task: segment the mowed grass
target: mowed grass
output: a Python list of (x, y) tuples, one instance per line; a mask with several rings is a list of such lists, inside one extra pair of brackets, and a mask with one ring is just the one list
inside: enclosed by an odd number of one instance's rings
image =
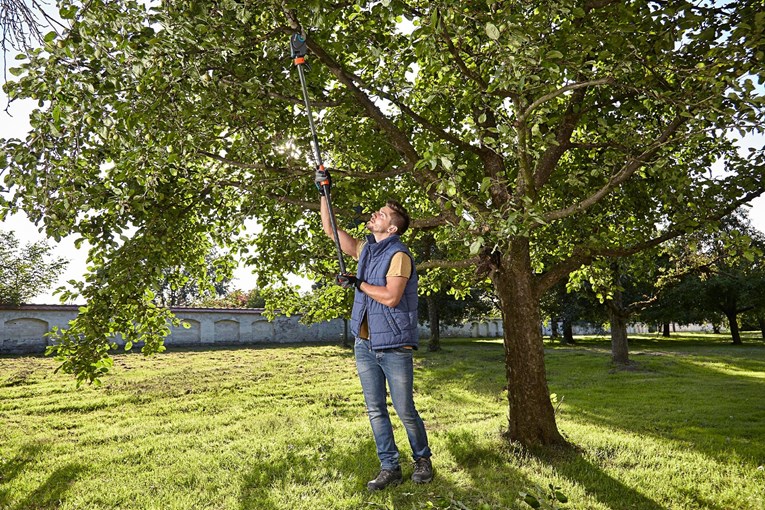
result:
[[(57, 363), (42, 357), (0, 357), (0, 510), (49, 508), (77, 509), (488, 509), (527, 508), (517, 493), (554, 484), (568, 497), (567, 509), (765, 509), (765, 344), (751, 335), (740, 348), (719, 335), (675, 336), (669, 339), (649, 335), (632, 337), (631, 354), (635, 365), (629, 370), (612, 369), (607, 337), (578, 338), (577, 346), (545, 345), (550, 391), (558, 395), (558, 426), (572, 446), (566, 449), (528, 451), (501, 441), (507, 410), (502, 343), (496, 339), (445, 339), (443, 353), (417, 352), (415, 398), (430, 434), (436, 477), (432, 484), (419, 486), (407, 481), (399, 487), (369, 494), (364, 484), (377, 473), (378, 464), (350, 349), (332, 345), (301, 345), (168, 352), (148, 359), (138, 354), (117, 355), (114, 368), (101, 387), (76, 387), (70, 376), (52, 373)], [(411, 456), (405, 433), (394, 416), (395, 433), (404, 460)], [(404, 465), (405, 478), (411, 475), (411, 464)]]

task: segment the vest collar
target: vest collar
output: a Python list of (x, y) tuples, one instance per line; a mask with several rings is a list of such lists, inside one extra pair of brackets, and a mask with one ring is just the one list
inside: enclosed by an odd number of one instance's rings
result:
[(401, 236), (394, 234), (386, 238), (379, 242), (378, 243), (376, 239), (373, 234), (368, 234), (367, 237), (368, 248), (375, 254), (379, 253), (383, 250), (389, 245), (395, 242), (398, 242)]

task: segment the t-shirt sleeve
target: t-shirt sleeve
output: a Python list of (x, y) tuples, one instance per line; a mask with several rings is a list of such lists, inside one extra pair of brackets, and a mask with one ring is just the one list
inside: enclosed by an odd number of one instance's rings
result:
[(398, 252), (393, 255), (386, 277), (401, 277), (410, 278), (412, 273), (412, 259), (404, 252)]
[(367, 243), (367, 241), (366, 240), (359, 240), (357, 243), (355, 260), (359, 261), (362, 250)]

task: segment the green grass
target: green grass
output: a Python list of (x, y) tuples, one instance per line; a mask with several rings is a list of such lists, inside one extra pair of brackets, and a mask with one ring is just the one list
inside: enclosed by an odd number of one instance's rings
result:
[[(101, 387), (76, 387), (71, 377), (53, 373), (55, 361), (34, 357), (0, 357), (0, 509), (319, 509), (529, 508), (519, 500), (518, 492), (552, 483), (568, 496), (567, 509), (765, 509), (765, 344), (751, 335), (742, 346), (732, 346), (723, 335), (676, 336), (669, 339), (648, 335), (631, 338), (632, 370), (613, 370), (607, 337), (582, 337), (574, 347), (547, 343), (547, 367), (550, 389), (559, 399), (558, 426), (573, 448), (530, 452), (500, 441), (507, 414), (502, 344), (499, 340), (444, 339), (444, 353), (416, 353), (416, 400), (431, 437), (436, 478), (430, 485), (417, 486), (408, 481), (395, 489), (369, 494), (364, 484), (377, 473), (378, 465), (351, 352), (338, 346), (316, 345), (169, 352), (149, 359), (136, 354), (116, 356), (114, 370)], [(405, 433), (394, 417), (402, 458), (410, 457)]]

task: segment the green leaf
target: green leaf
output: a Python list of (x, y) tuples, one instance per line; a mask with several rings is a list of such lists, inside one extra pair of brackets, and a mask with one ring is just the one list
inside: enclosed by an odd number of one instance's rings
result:
[(474, 255), (478, 254), (484, 243), (484, 239), (483, 238), (479, 236), (470, 246), (470, 255)]
[(498, 28), (493, 23), (489, 22), (490, 23), (487, 23), (485, 28), (486, 32), (486, 33), (490, 39), (494, 40), (498, 40), (500, 36), (500, 32)]
[(557, 50), (553, 50), (548, 52), (547, 53), (545, 57), (545, 58), (549, 60), (555, 59), (559, 59), (563, 58), (563, 53)]

